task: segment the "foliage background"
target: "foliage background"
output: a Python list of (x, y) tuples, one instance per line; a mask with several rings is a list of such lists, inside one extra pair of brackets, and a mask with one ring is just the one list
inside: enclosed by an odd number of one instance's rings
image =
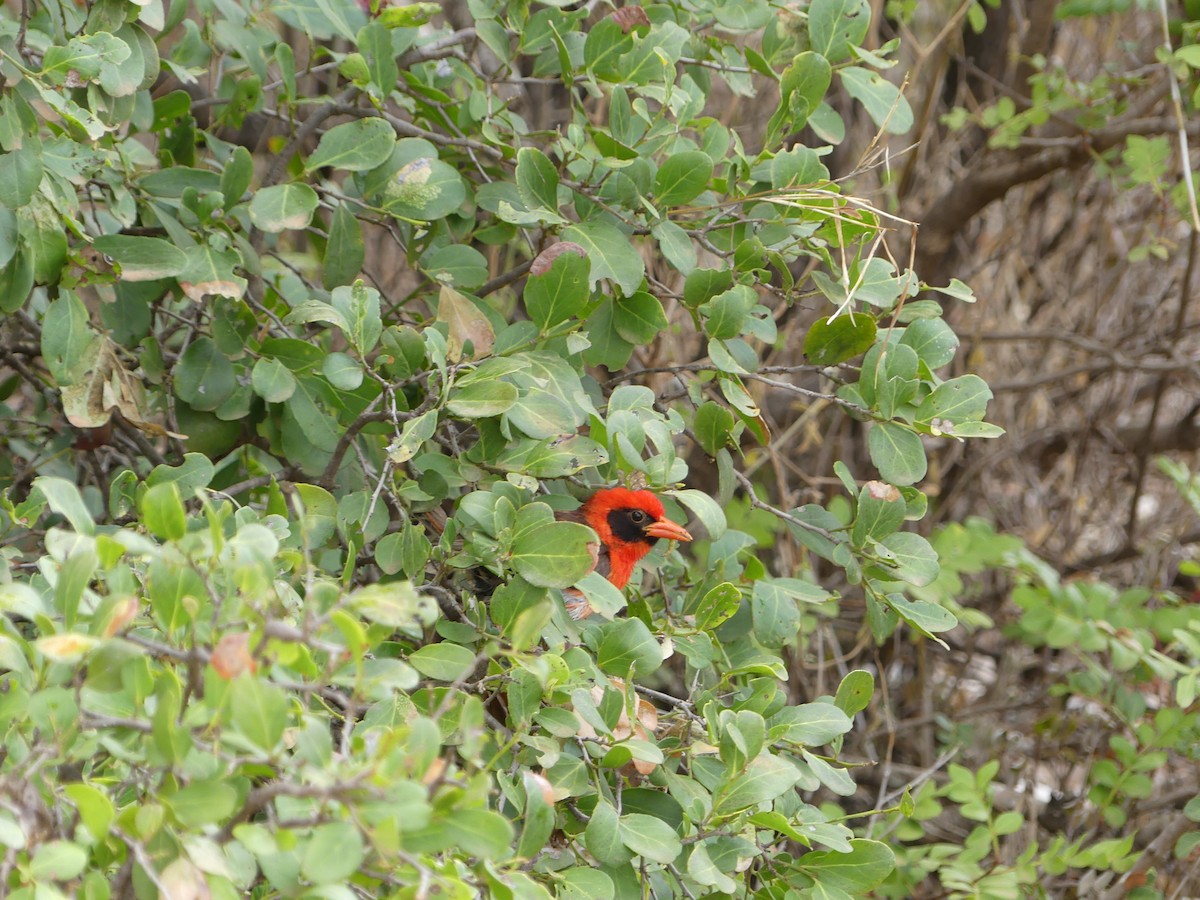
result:
[[(90, 5), (8, 2), (0, 19), (0, 428), (1, 667), (0, 880), (12, 896), (470, 896), (483, 890), (503, 896), (1185, 896), (1195, 886), (1197, 618), (1191, 605), (1196, 508), (1193, 274), (1198, 222), (1185, 149), (1195, 141), (1196, 12), (1190, 3), (814, 0), (810, 3), (448, 3), (369, 8), (317, 1), (255, 4), (104, 1)], [(655, 555), (624, 616), (569, 623), (555, 593), (587, 572), (589, 534), (550, 513), (636, 472), (702, 540)], [(626, 603), (594, 575), (582, 583), (609, 612)]]

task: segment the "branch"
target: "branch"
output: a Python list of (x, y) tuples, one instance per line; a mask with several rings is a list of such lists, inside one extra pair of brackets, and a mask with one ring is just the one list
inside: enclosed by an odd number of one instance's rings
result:
[[(1124, 142), (1129, 136), (1163, 133), (1175, 129), (1173, 116), (1135, 118), (1092, 132), (1081, 132), (1067, 144), (1051, 147), (1027, 157), (1005, 164), (975, 167), (938, 198), (920, 218), (922, 224), (919, 235), (920, 256), (927, 261), (936, 260), (946, 254), (965, 223), (994, 201), (1000, 199), (1017, 186), (1037, 180), (1058, 170), (1077, 168), (1095, 156)], [(1200, 123), (1193, 123), (1189, 130), (1200, 134)], [(928, 265), (918, 263), (918, 270), (924, 272)]]

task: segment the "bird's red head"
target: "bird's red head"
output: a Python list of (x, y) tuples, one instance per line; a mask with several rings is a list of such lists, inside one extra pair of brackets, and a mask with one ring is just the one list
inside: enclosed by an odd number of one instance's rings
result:
[[(653, 547), (658, 540), (691, 541), (691, 536), (684, 528), (667, 518), (661, 500), (651, 492), (618, 487), (598, 490), (577, 511), (559, 516), (585, 522), (597, 533), (602, 546), (597, 548), (598, 569), (619, 589), (625, 589), (636, 565)], [(568, 611), (573, 619), (583, 619), (591, 614), (591, 605), (582, 593), (568, 591), (566, 598)]]
[(646, 490), (634, 490), (619, 487), (599, 490), (586, 501), (581, 510), (586, 521), (593, 528), (610, 551), (619, 550), (635, 562), (647, 553), (659, 539), (690, 541), (692, 537), (686, 530), (666, 517), (663, 504), (655, 494)]

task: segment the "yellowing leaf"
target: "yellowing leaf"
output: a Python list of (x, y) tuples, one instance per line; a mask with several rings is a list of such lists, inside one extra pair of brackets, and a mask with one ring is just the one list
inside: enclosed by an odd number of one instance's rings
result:
[[(494, 331), (487, 317), (464, 295), (447, 286), (442, 286), (439, 295), (437, 321), (447, 323), (449, 328), (448, 341), (448, 357), (453, 363), (465, 359), (481, 359), (491, 354), (495, 338)], [(469, 344), (470, 354), (465, 354)]]

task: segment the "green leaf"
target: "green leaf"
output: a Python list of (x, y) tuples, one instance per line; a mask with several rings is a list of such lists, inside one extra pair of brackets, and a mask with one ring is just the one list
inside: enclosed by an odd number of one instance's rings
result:
[[(768, 123), (768, 133), (772, 142), (782, 136), (785, 131), (795, 131), (802, 128), (817, 109), (828, 90), (832, 79), (832, 68), (829, 60), (818, 52), (809, 50), (796, 55), (783, 73), (780, 80), (780, 103)], [(819, 180), (815, 177), (792, 176), (782, 180), (782, 185), (774, 179), (775, 166), (772, 166), (774, 187), (783, 187), (790, 183), (804, 183)], [(815, 176), (820, 169), (814, 169)]]
[(8, 153), (0, 154), (0, 205), (13, 211), (30, 203), (42, 180), (43, 166), (40, 154), (35, 143), (30, 141), (20, 148)]
[(469, 384), (464, 387), (454, 389), (446, 406), (449, 412), (460, 417), (470, 419), (500, 415), (508, 411), (517, 403), (519, 395), (518, 389), (511, 383), (503, 381), (483, 381)]
[(301, 873), (307, 881), (315, 885), (332, 884), (343, 884), (358, 871), (365, 857), (364, 841), (358, 828), (350, 822), (334, 822), (315, 826), (306, 846), (300, 866)]
[(234, 730), (252, 746), (263, 752), (272, 753), (282, 739), (288, 719), (288, 696), (277, 686), (250, 675), (241, 675), (236, 681), (230, 695), (231, 724)]
[(918, 358), (926, 364), (931, 371), (950, 363), (954, 357), (960, 341), (948, 324), (940, 318), (923, 318), (913, 322), (906, 327), (900, 343), (911, 347), (917, 354)]
[(952, 278), (947, 287), (930, 287), (930, 289), (946, 295), (950, 296), (963, 302), (974, 303), (976, 300), (974, 293), (968, 285), (956, 278)]
[(697, 252), (690, 236), (682, 227), (669, 220), (662, 220), (651, 227), (651, 235), (658, 240), (663, 255), (675, 269), (686, 276), (697, 267)]
[(476, 654), (465, 647), (445, 642), (425, 646), (408, 656), (408, 660), (414, 668), (427, 677), (440, 681), (455, 682), (469, 674), (476, 664)]
[(716, 20), (722, 29), (736, 33), (748, 33), (765, 27), (772, 20), (773, 12), (765, 0), (733, 0), (715, 8), (713, 12)]
[(252, 370), (251, 379), (253, 390), (263, 399), (271, 403), (279, 403), (288, 400), (296, 390), (296, 380), (292, 373), (284, 364), (273, 358), (262, 357), (256, 362)]
[(145, 483), (147, 487), (170, 483), (176, 484), (182, 498), (192, 499), (198, 491), (210, 485), (217, 470), (209, 458), (201, 453), (185, 453), (183, 462), (177, 466), (162, 464), (158, 465), (146, 476)]
[(599, 279), (608, 278), (615, 282), (627, 296), (633, 294), (639, 287), (645, 274), (644, 261), (632, 246), (630, 238), (613, 225), (599, 220), (589, 220), (562, 230), (562, 239), (579, 244), (583, 247), (591, 263), (590, 284), (594, 286)]
[(126, 61), (130, 54), (130, 46), (110, 33), (102, 31), (72, 38), (65, 44), (53, 45), (47, 48), (43, 56), (41, 74), (49, 82), (60, 85), (65, 84), (74, 72), (77, 79), (91, 80), (100, 75), (103, 65), (114, 66)]
[(562, 252), (553, 261), (548, 271), (530, 277), (526, 282), (523, 296), (525, 305), (530, 317), (542, 332), (582, 312), (586, 306), (589, 296), (589, 279), (590, 263), (588, 259), (571, 252)]
[(616, 619), (606, 624), (597, 651), (597, 663), (606, 674), (622, 677), (629, 676), (631, 668), (637, 677), (643, 677), (657, 670), (663, 662), (662, 649), (649, 629), (639, 618)]
[(338, 203), (332, 217), (322, 265), (322, 284), (328, 290), (351, 283), (361, 271), (365, 257), (365, 248), (360, 224), (347, 203)]
[(558, 210), (557, 190), (559, 183), (559, 175), (555, 166), (541, 150), (533, 147), (522, 147), (517, 154), (516, 179), (517, 188), (522, 201), (529, 210), (543, 209), (553, 212)]
[(846, 712), (828, 701), (816, 701), (788, 708), (771, 722), (772, 735), (777, 727), (783, 727), (782, 739), (809, 747), (817, 747), (827, 744), (851, 730), (853, 724)]
[(624, 339), (617, 333), (614, 322), (615, 316), (615, 304), (611, 298), (605, 298), (587, 320), (587, 335), (592, 345), (584, 350), (584, 360), (590, 365), (599, 365), (615, 371), (625, 366), (631, 357), (635, 346)]
[(869, 0), (813, 0), (808, 11), (808, 25), (811, 48), (831, 62), (838, 62), (852, 55), (850, 47), (861, 45), (869, 29), (871, 13)]
[(872, 890), (883, 882), (896, 866), (894, 852), (886, 845), (880, 842), (862, 839), (853, 839), (851, 853), (840, 853), (832, 851), (814, 851), (801, 856), (797, 864), (799, 869), (826, 888), (840, 891), (853, 895), (860, 895)]
[[(429, 596), (418, 594), (412, 583), (408, 581), (387, 581), (361, 587), (351, 593), (347, 601), (349, 608), (368, 620), (396, 629), (419, 629), (432, 623), (438, 617), (438, 609), (435, 601)], [(305, 498), (306, 507), (309, 512), (317, 505), (309, 498)]]
[(800, 780), (800, 773), (794, 765), (780, 757), (764, 753), (751, 760), (742, 773), (732, 778), (714, 793), (713, 814), (725, 816), (752, 807), (780, 796), (792, 788)]
[(940, 571), (937, 553), (925, 538), (912, 532), (897, 532), (884, 539), (881, 543), (894, 557), (897, 577), (916, 586), (924, 586), (936, 579)]
[(123, 281), (131, 282), (148, 281), (176, 276), (183, 272), (187, 263), (187, 255), (169, 242), (158, 238), (124, 235), (105, 235), (96, 238), (93, 243), (94, 249), (112, 258), (120, 267), (120, 276)]
[(335, 351), (327, 355), (322, 365), (322, 373), (336, 389), (347, 391), (356, 390), (364, 381), (364, 371), (362, 365), (353, 357), (339, 351)]
[(278, 233), (288, 230), (299, 230), (307, 227), (319, 202), (318, 194), (309, 185), (301, 183), (290, 183), (262, 188), (255, 193), (249, 207), (250, 218), (255, 227), (270, 233)]
[(620, 837), (625, 846), (635, 854), (665, 865), (672, 863), (682, 851), (682, 845), (678, 835), (672, 827), (662, 820), (649, 815), (637, 813), (630, 813), (620, 817)]
[(470, 246), (459, 244), (450, 244), (433, 250), (423, 260), (424, 269), (436, 280), (462, 291), (473, 291), (483, 284), (488, 276), (488, 262), (481, 252)]
[(812, 364), (825, 366), (835, 365), (855, 357), (869, 350), (876, 340), (877, 326), (874, 318), (863, 313), (850, 313), (836, 316), (832, 322), (823, 317), (813, 322), (805, 337), (803, 348), (805, 355)]
[(333, 127), (323, 135), (316, 149), (306, 162), (305, 169), (309, 173), (323, 166), (355, 172), (365, 171), (376, 168), (388, 160), (396, 144), (395, 132), (389, 122), (377, 117), (367, 117)]
[(726, 532), (726, 519), (723, 507), (711, 496), (705, 492), (694, 489), (666, 491), (667, 496), (672, 496), (690, 510), (700, 520), (710, 540), (719, 540)]
[[(378, 20), (368, 24), (359, 30), (357, 37), (357, 45), (367, 62), (370, 80), (380, 97), (387, 97), (395, 87), (398, 79), (399, 72), (390, 30)], [(386, 14), (397, 8), (390, 7), (379, 11)]]
[(879, 541), (890, 535), (902, 526), (907, 512), (907, 505), (900, 491), (888, 484), (872, 481), (863, 486), (858, 494), (855, 520), (851, 535), (852, 544), (859, 548), (864, 547), (869, 539)]
[(90, 327), (87, 309), (74, 292), (64, 291), (47, 307), (42, 326), (41, 349), (43, 358), (60, 387), (72, 384), (83, 373), (78, 371), (81, 362), (87, 358), (87, 351), (96, 336)]
[(383, 194), (383, 207), (396, 217), (421, 221), (431, 221), (443, 218), (458, 209), (466, 198), (466, 187), (458, 171), (425, 149), (430, 146), (421, 140), (408, 139), (398, 142), (391, 164), (402, 163), (386, 183)]
[(186, 533), (186, 515), (178, 485), (171, 482), (153, 486), (143, 496), (141, 502), (141, 519), (146, 528), (157, 537), (170, 540), (180, 540)]
[(728, 339), (741, 335), (747, 317), (757, 302), (757, 294), (747, 285), (738, 284), (714, 297), (699, 307), (699, 311), (704, 317), (704, 330), (710, 337), (718, 339)]
[(968, 374), (947, 381), (937, 387), (922, 403), (917, 412), (916, 417), (918, 421), (930, 421), (936, 418), (943, 419), (956, 424), (978, 420), (984, 416), (987, 405), (993, 395), (986, 382), (977, 375)]
[[(513, 544), (512, 564), (515, 571), (533, 585), (541, 587), (564, 588), (571, 586), (595, 566), (595, 533), (588, 527), (577, 523), (549, 521), (538, 527), (526, 530), (517, 537)], [(533, 506), (545, 506), (539, 503)]]
[(612, 81), (621, 81), (621, 74), (618, 59), (633, 47), (633, 36), (629, 34), (616, 22), (610, 17), (605, 17), (595, 24), (588, 32), (584, 46), (584, 67), (597, 78)]
[(232, 395), (237, 385), (234, 367), (227, 357), (219, 351), (215, 342), (210, 337), (199, 337), (192, 342), (180, 357), (174, 372), (174, 385), (176, 395), (195, 409), (206, 411), (216, 410)]
[(710, 456), (715, 456), (718, 450), (728, 445), (732, 439), (732, 433), (735, 423), (735, 417), (727, 407), (710, 400), (701, 404), (696, 411), (693, 424), (693, 430), (702, 448)]
[(868, 447), (871, 458), (884, 480), (896, 485), (911, 485), (924, 478), (927, 471), (927, 461), (921, 439), (910, 430), (892, 422), (874, 423), (868, 435)]
[(0, 267), (0, 312), (13, 313), (20, 309), (29, 297), (33, 287), (35, 278), (33, 253), (24, 248), (19, 248), (14, 257)]
[(847, 92), (861, 102), (876, 125), (891, 134), (904, 134), (913, 128), (913, 114), (909, 103), (896, 86), (874, 71), (861, 67), (854, 66), (837, 70)]
[(778, 648), (792, 641), (796, 636), (802, 622), (801, 614), (795, 597), (785, 590), (781, 590), (771, 581), (761, 580), (755, 583), (751, 599), (751, 612), (755, 639), (765, 647)]
[(42, 882), (59, 881), (69, 881), (78, 877), (83, 871), (87, 864), (89, 856), (87, 850), (77, 844), (64, 840), (50, 840), (38, 846), (28, 865), (29, 874), (34, 880)]
[(684, 302), (688, 307), (696, 308), (706, 301), (731, 288), (733, 284), (733, 272), (728, 269), (714, 269), (698, 268), (686, 276), (684, 288)]
[(607, 874), (596, 869), (579, 866), (557, 872), (559, 880), (555, 895), (559, 900), (615, 900), (615, 887), (613, 881)]
[(167, 804), (181, 824), (189, 828), (218, 823), (230, 816), (237, 809), (238, 791), (230, 783), (214, 780), (207, 781), (194, 781), (165, 798)]
[(706, 592), (691, 612), (695, 619), (696, 629), (704, 631), (712, 631), (733, 616), (740, 608), (742, 598), (737, 586), (729, 582), (722, 582)]
[(661, 302), (654, 295), (644, 291), (637, 291), (632, 294), (615, 301), (613, 323), (618, 335), (623, 339), (635, 345), (648, 344), (654, 341), (669, 324)]
[(848, 673), (840, 683), (835, 696), (834, 704), (847, 715), (851, 717), (866, 709), (874, 692), (874, 676), (866, 670), (858, 669)]
[(615, 809), (607, 801), (601, 800), (596, 804), (585, 830), (585, 840), (588, 851), (601, 863), (612, 866), (620, 865), (630, 860), (633, 856), (626, 848), (621, 835), (620, 819)]
[(380, 294), (374, 287), (368, 287), (360, 280), (349, 286), (342, 286), (334, 289), (331, 294), (332, 305), (341, 315), (347, 325), (346, 336), (357, 351), (364, 357), (373, 350), (382, 333), (383, 327), (380, 310)]
[(484, 809), (456, 809), (447, 818), (446, 827), (453, 844), (467, 854), (486, 859), (493, 859), (511, 853), (514, 835), (510, 821), (498, 813)]
[(522, 773), (522, 779), (525, 796), (524, 823), (516, 848), (517, 857), (527, 859), (535, 859), (545, 848), (555, 826), (555, 812), (553, 803), (548, 801), (543, 793), (543, 787), (546, 783), (544, 778), (527, 771)]
[(551, 439), (573, 432), (579, 422), (576, 411), (564, 403), (560, 396), (548, 390), (530, 388), (523, 391), (517, 401), (505, 415), (505, 420), (531, 438)]
[(936, 639), (935, 634), (953, 629), (958, 625), (958, 620), (952, 613), (937, 604), (920, 600), (910, 600), (899, 594), (889, 594), (887, 600), (893, 611), (908, 624), (920, 633)]
[(565, 438), (559, 437), (544, 441), (526, 440), (510, 444), (495, 461), (495, 465), (504, 471), (519, 473), (538, 478), (550, 478), (561, 477), (579, 472), (584, 468), (600, 466), (608, 461), (608, 455), (604, 448), (592, 439), (576, 434)]
[(252, 182), (254, 171), (253, 158), (248, 149), (242, 146), (236, 146), (221, 173), (220, 191), (224, 198), (224, 208), (226, 212), (239, 203)]
[(82, 823), (93, 839), (102, 840), (108, 834), (111, 824), (115, 818), (115, 810), (111, 800), (104, 792), (89, 784), (84, 783), (68, 784), (63, 789), (64, 793), (77, 809)]
[(656, 175), (654, 185), (654, 196), (661, 208), (682, 205), (694, 199), (707, 188), (713, 172), (713, 164), (711, 158), (704, 152), (697, 150), (675, 154), (667, 158), (660, 167)]
[(246, 279), (234, 273), (234, 269), (242, 265), (242, 259), (238, 252), (232, 248), (218, 249), (209, 243), (193, 245), (187, 249), (188, 264), (178, 276), (179, 283), (187, 296), (197, 302), (202, 302), (207, 295), (227, 296), (236, 299), (241, 297), (247, 286)]

